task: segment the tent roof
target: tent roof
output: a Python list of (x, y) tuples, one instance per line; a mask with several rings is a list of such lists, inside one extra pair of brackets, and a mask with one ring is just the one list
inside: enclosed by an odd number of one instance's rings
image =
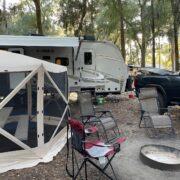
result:
[(67, 71), (67, 68), (63, 66), (59, 65), (58, 65), (41, 60), (27, 56), (10, 52), (6, 51), (4, 51), (0, 50), (0, 72), (20, 72), (31, 71), (43, 65), (44, 67), (48, 72), (59, 73)]
[(41, 46), (48, 47), (46, 46), (55, 47), (74, 47), (79, 46), (79, 39), (76, 37), (57, 37), (39, 36), (16, 36), (4, 35), (0, 35), (0, 45), (3, 46)]

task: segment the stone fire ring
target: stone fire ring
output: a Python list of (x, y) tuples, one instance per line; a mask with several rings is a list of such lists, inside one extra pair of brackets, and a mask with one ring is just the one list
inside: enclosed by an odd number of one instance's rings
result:
[(140, 158), (143, 163), (153, 168), (164, 170), (175, 170), (180, 169), (180, 150), (177, 149), (172, 147), (162, 145), (148, 144), (150, 145), (145, 145), (141, 147), (140, 152)]

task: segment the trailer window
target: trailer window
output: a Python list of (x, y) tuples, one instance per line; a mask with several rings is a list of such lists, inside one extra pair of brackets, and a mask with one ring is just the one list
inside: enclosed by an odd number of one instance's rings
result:
[(50, 61), (51, 59), (51, 57), (49, 56), (43, 56), (42, 59), (46, 61)]
[(15, 51), (11, 51), (14, 53), (21, 54), (20, 50), (13, 50)]
[(22, 48), (8, 48), (8, 51), (11, 52), (19, 54), (24, 54), (24, 49)]
[(69, 64), (69, 59), (66, 57), (56, 57), (55, 60), (55, 64), (63, 65), (64, 66), (68, 66)]
[(84, 55), (84, 64), (87, 65), (92, 65), (92, 53), (90, 52), (85, 52)]

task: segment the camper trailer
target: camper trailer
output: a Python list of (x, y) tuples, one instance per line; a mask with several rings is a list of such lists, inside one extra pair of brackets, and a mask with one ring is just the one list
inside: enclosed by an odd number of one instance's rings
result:
[(126, 83), (128, 76), (128, 69), (123, 59), (119, 50), (113, 43), (105, 41), (95, 41), (94, 39), (90, 39), (73, 37), (59, 37), (37, 36), (0, 36), (0, 49), (9, 51), (15, 53), (24, 54), (36, 58), (55, 63), (61, 65), (66, 66), (68, 70), (69, 84), (69, 90), (74, 91), (91, 90), (98, 94), (99, 93), (121, 93), (125, 91)]

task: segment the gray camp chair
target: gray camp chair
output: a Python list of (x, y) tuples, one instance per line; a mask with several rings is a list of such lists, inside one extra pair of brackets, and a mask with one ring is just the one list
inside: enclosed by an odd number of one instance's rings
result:
[[(167, 114), (160, 115), (160, 110), (161, 110), (159, 106), (157, 89), (153, 87), (149, 87), (147, 88), (142, 88), (140, 89), (139, 100), (141, 108), (141, 116), (139, 126), (141, 128), (143, 127), (147, 129), (147, 132), (150, 137), (159, 137), (163, 135), (164, 133), (160, 133), (163, 132), (164, 130), (165, 134), (174, 134), (174, 130), (170, 116)], [(142, 123), (144, 120), (144, 124), (142, 127)]]
[(111, 112), (112, 111), (102, 110), (96, 110), (94, 107), (92, 100), (92, 96), (90, 91), (83, 91), (78, 93), (78, 98), (80, 109), (81, 117), (84, 124), (90, 123), (91, 124), (96, 123), (94, 124), (98, 124), (101, 129), (102, 127), (102, 135), (106, 137), (107, 142), (113, 141), (115, 139), (120, 137), (120, 132), (117, 123), (116, 119), (113, 116)]

